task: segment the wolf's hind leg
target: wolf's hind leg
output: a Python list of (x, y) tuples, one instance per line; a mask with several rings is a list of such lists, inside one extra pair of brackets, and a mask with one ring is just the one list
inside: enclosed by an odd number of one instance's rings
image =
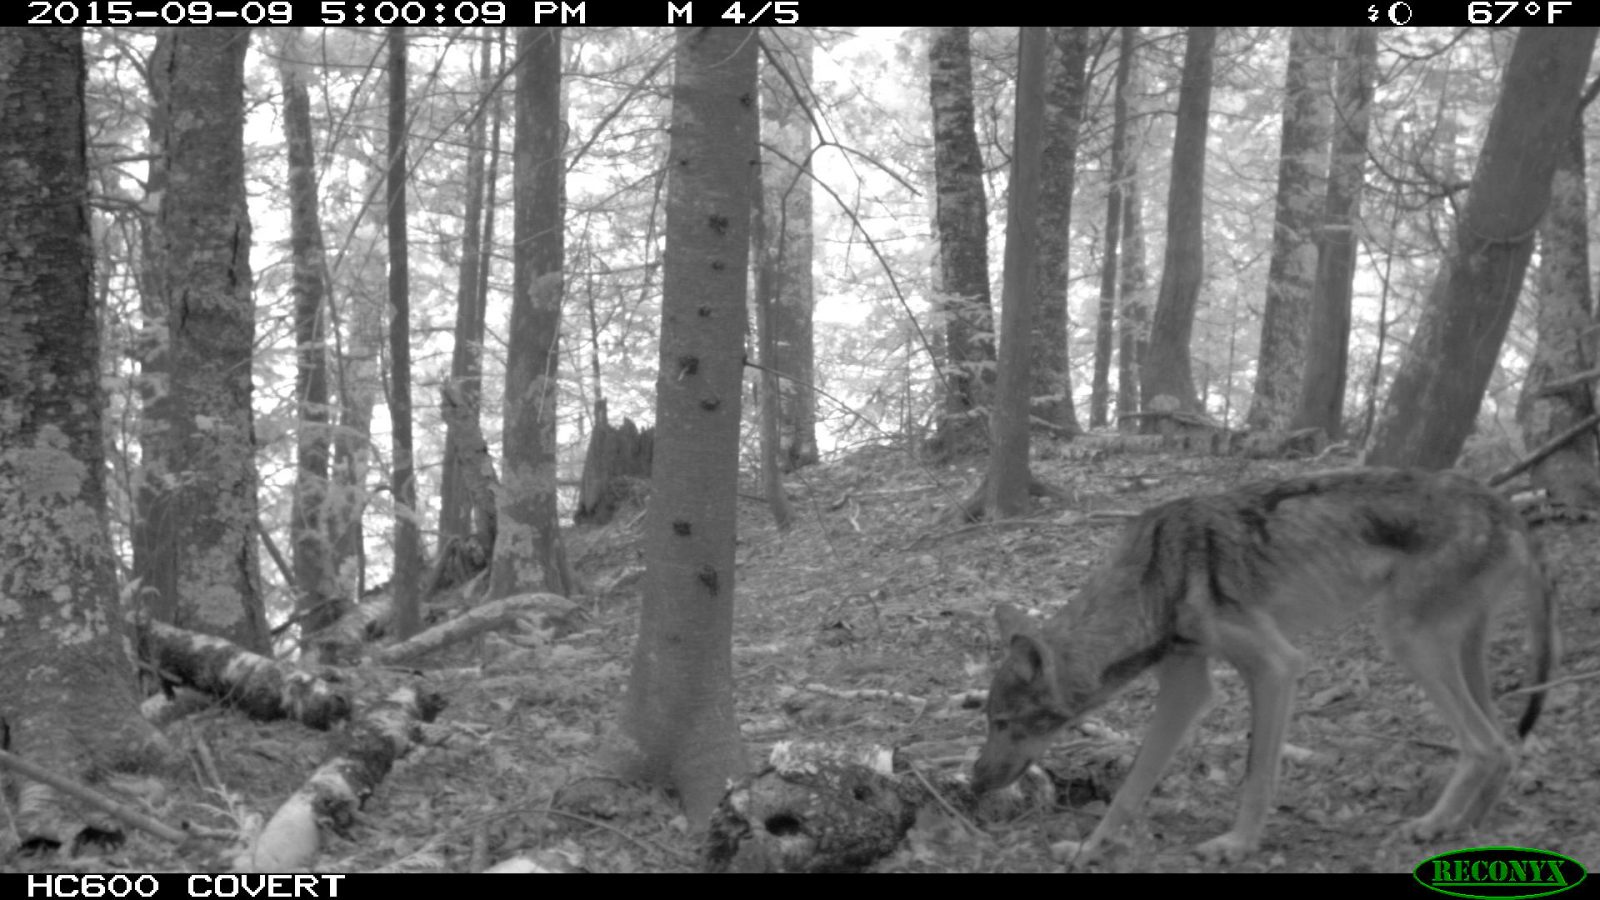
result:
[(1428, 840), (1455, 829), (1474, 824), (1495, 804), (1513, 765), (1516, 753), (1495, 723), (1491, 710), (1486, 707), (1488, 689), (1482, 659), (1488, 607), (1460, 621), (1434, 620), (1404, 628), (1389, 628), (1394, 655), (1416, 678), (1456, 735), (1459, 754), (1454, 770), (1438, 800), (1428, 813), (1401, 826), (1401, 835), (1417, 840)]

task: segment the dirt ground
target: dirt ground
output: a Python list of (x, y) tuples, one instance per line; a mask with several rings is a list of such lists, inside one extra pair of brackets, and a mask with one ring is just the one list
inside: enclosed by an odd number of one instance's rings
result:
[[(754, 496), (741, 500), (735, 653), (737, 706), (754, 761), (780, 740), (883, 746), (935, 777), (969, 771), (985, 729), (981, 710), (951, 698), (985, 688), (996, 642), (990, 612), (999, 601), (1052, 611), (1076, 588), (1119, 532), (1120, 521), (1087, 513), (1137, 510), (1183, 495), (1311, 470), (1308, 465), (1162, 456), (1035, 460), (1035, 475), (1069, 492), (1073, 502), (1042, 502), (1035, 517), (999, 528), (940, 524), (937, 517), (969, 495), (980, 472), (922, 467), (904, 453), (884, 449), (806, 470), (788, 481), (797, 525), (781, 535)], [(606, 872), (697, 870), (702, 849), (669, 797), (615, 781), (600, 767), (600, 747), (619, 710), (637, 618), (641, 560), (637, 514), (624, 512), (613, 525), (568, 533), (568, 549), (588, 590), (588, 621), (573, 635), (494, 635), (422, 663), (450, 703), (419, 750), (399, 763), (345, 836), (327, 836), (318, 871), (476, 871), (511, 856), (528, 856), (554, 867)], [(1500, 844), (1554, 849), (1593, 868), (1600, 860), (1600, 612), (1600, 525), (1549, 522), (1536, 529), (1560, 585), (1559, 620), (1566, 653), (1557, 675), (1592, 674), (1554, 689), (1505, 796), (1481, 832), (1422, 847), (1393, 838), (1394, 826), (1431, 805), (1453, 761), (1449, 732), (1408, 677), (1386, 658), (1364, 622), (1302, 642), (1314, 662), (1300, 690), (1276, 806), (1261, 852), (1234, 870), (1407, 872), (1425, 856), (1457, 847)], [(254, 723), (217, 708), (190, 718), (172, 731), (196, 763), (139, 796), (145, 809), (161, 819), (250, 834), (330, 751), (338, 737), (286, 723)], [(1219, 703), (1169, 769), (1128, 839), (1094, 868), (1113, 871), (1195, 871), (1207, 868), (1189, 849), (1230, 826), (1243, 766), (1248, 714), (1240, 678), (1218, 664)], [(1104, 807), (1092, 801), (1079, 809), (1035, 809), (970, 828), (950, 815), (923, 815), (898, 851), (871, 867), (880, 871), (1059, 871), (1050, 843), (1087, 834)], [(1069, 774), (1083, 756), (1130, 763), (1152, 708), (1153, 685), (1146, 677), (1093, 717), (1089, 731), (1064, 734), (1044, 763)], [(144, 871), (226, 869), (246, 841), (220, 842), (202, 859), (134, 832), (123, 845), (77, 859), (16, 860), (18, 868)], [(1508, 614), (1499, 622), (1490, 657), (1497, 692), (1527, 683), (1520, 617)], [(840, 698), (810, 686), (840, 691), (881, 689), (915, 697)], [(1498, 705), (1508, 732), (1523, 700), (1507, 696)], [(1110, 780), (1087, 793), (1108, 797)]]

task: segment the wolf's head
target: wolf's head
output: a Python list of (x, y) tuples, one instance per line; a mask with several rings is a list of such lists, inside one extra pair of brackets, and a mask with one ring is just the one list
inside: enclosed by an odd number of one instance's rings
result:
[(1054, 734), (1071, 720), (1070, 705), (1063, 695), (1057, 676), (1060, 663), (1046, 638), (1036, 631), (1023, 612), (1006, 604), (996, 609), (996, 619), (1008, 649), (993, 678), (987, 700), (988, 736), (974, 768), (972, 785), (975, 792), (982, 793), (1008, 786), (1047, 748)]

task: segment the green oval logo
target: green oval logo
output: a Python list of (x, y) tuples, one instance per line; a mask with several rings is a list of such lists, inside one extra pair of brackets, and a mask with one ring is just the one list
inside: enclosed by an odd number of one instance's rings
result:
[(1496, 846), (1454, 850), (1424, 859), (1413, 870), (1414, 877), (1424, 886), (1443, 894), (1477, 900), (1505, 900), (1550, 896), (1576, 887), (1587, 875), (1585, 868), (1573, 859), (1551, 851), (1533, 848)]

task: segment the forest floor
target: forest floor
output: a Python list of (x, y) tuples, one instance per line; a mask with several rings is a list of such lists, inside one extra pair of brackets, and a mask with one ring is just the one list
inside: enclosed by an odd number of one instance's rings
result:
[[(734, 652), (737, 706), (754, 762), (780, 740), (907, 748), (925, 770), (968, 772), (984, 734), (983, 713), (950, 699), (987, 686), (992, 655), (998, 651), (990, 610), (1000, 601), (1054, 611), (1105, 555), (1122, 522), (1093, 512), (1136, 511), (1169, 499), (1307, 471), (1312, 465), (1208, 457), (1122, 456), (1089, 462), (1034, 460), (1034, 475), (1071, 493), (1073, 503), (1042, 502), (1033, 518), (996, 528), (941, 524), (941, 514), (966, 499), (982, 474), (973, 468), (926, 468), (900, 452), (878, 449), (805, 470), (787, 480), (797, 519), (783, 534), (753, 495), (741, 498)], [(525, 645), (493, 635), (421, 665), (472, 672), (436, 678), (450, 705), (429, 730), (430, 741), (395, 766), (347, 837), (326, 837), (317, 871), (472, 871), (514, 855), (593, 872), (688, 871), (702, 867), (702, 848), (669, 797), (610, 779), (599, 764), (600, 748), (620, 709), (637, 622), (642, 559), (637, 512), (624, 511), (612, 525), (568, 532), (568, 551), (587, 589), (589, 620), (575, 634)], [(1408, 676), (1386, 659), (1366, 620), (1297, 641), (1312, 659), (1290, 728), (1283, 776), (1261, 853), (1231, 868), (1242, 871), (1407, 872), (1429, 854), (1465, 846), (1510, 845), (1553, 849), (1594, 867), (1600, 860), (1600, 683), (1592, 677), (1555, 688), (1504, 798), (1478, 833), (1423, 846), (1393, 839), (1395, 825), (1431, 806), (1452, 764), (1451, 735)], [(1231, 668), (1214, 666), (1220, 701), (1167, 771), (1128, 840), (1091, 868), (1114, 871), (1197, 871), (1209, 868), (1189, 848), (1231, 825), (1249, 725), (1243, 684)], [(210, 749), (215, 777), (198, 765), (149, 806), (159, 818), (225, 828), (256, 827), (323, 759), (337, 738), (290, 723), (254, 723), (219, 708), (186, 720), (182, 741)], [(1095, 802), (1084, 808), (1037, 810), (972, 831), (944, 817), (921, 818), (899, 851), (871, 867), (880, 871), (1059, 871), (1048, 845), (1087, 834), (1104, 808)], [(1537, 530), (1559, 585), (1559, 620), (1565, 651), (1558, 676), (1600, 670), (1600, 524), (1547, 522)], [(1042, 762), (1060, 771), (1085, 744), (1130, 762), (1152, 710), (1153, 684), (1146, 676), (1092, 717), (1094, 736), (1063, 735)], [(227, 853), (202, 862), (137, 834), (123, 846), (75, 865), (98, 870), (179, 870), (226, 866)], [(1496, 693), (1527, 682), (1521, 614), (1500, 615), (1490, 653)], [(877, 689), (913, 695), (924, 704), (833, 696), (810, 685), (841, 691)], [(1508, 733), (1523, 699), (1509, 696), (1498, 705)]]

